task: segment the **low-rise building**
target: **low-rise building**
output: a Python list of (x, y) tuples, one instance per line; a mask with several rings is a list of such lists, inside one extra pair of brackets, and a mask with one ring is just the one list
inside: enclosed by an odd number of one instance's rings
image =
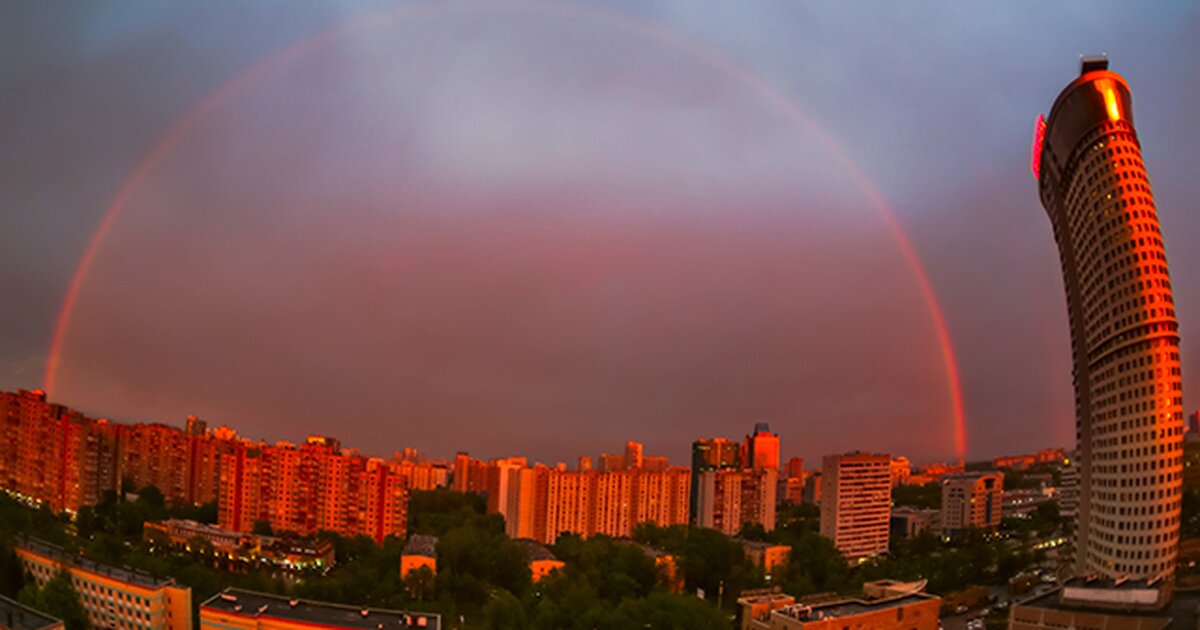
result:
[(682, 593), (684, 586), (684, 580), (673, 555), (664, 551), (645, 545), (638, 544), (639, 548), (654, 562), (662, 582), (672, 593)]
[(940, 510), (934, 509), (925, 509), (908, 506), (892, 507), (890, 519), (890, 534), (892, 538), (913, 538), (926, 531), (932, 531), (936, 532), (940, 530)]
[(82, 556), (70, 554), (58, 546), (33, 538), (21, 538), (16, 541), (15, 552), (24, 569), (41, 588), (60, 571), (66, 570), (93, 627), (102, 628), (118, 628), (146, 630), (192, 630), (191, 588), (178, 585), (171, 579), (161, 579), (133, 569), (100, 563)]
[(17, 601), (4, 596), (0, 595), (0, 630), (63, 630), (65, 623), (61, 620), (24, 605)]
[(525, 546), (528, 554), (532, 581), (537, 582), (554, 571), (562, 568), (566, 565), (556, 557), (551, 551), (541, 544), (531, 539), (521, 539), (517, 541)]
[(436, 549), (438, 538), (431, 535), (414, 534), (409, 537), (401, 556), (401, 579), (405, 578), (413, 571), (426, 566), (435, 576), (437, 571), (437, 553)]
[(1001, 513), (1003, 518), (1012, 517), (1025, 518), (1040, 505), (1054, 500), (1053, 488), (1031, 489), (1017, 489), (1006, 491), (1001, 495)]
[(968, 528), (987, 529), (994, 529), (999, 526), (1001, 520), (1004, 473), (993, 471), (985, 472), (965, 472), (946, 475), (942, 480), (942, 500), (940, 526), (944, 534), (952, 534)]
[(824, 597), (817, 601), (809, 600), (796, 601), (790, 596), (780, 593), (762, 594), (739, 598), (742, 613), (741, 630), (876, 630), (893, 629), (938, 630), (941, 597), (923, 593), (924, 582), (904, 583), (888, 580), (864, 584), (863, 598)]
[(200, 607), (200, 626), (202, 630), (312, 630), (316, 628), (366, 630), (377, 630), (384, 628), (395, 630), (438, 630), (442, 627), (440, 615), (430, 613), (359, 607), (300, 599), (233, 588), (229, 588), (202, 603)]
[(770, 574), (777, 568), (786, 566), (791, 552), (791, 547), (786, 545), (780, 545), (767, 542), (743, 540), (739, 540), (743, 548), (746, 558), (754, 565), (763, 569), (765, 573)]
[(170, 519), (159, 522), (145, 521), (143, 528), (143, 538), (149, 542), (194, 552), (197, 541), (203, 541), (211, 545), (214, 556), (224, 562), (223, 567), (237, 570), (239, 563), (254, 563), (263, 562), (291, 571), (329, 568), (335, 565), (335, 549), (331, 540), (312, 536), (305, 537), (291, 536), (278, 537), (257, 535), (229, 530), (208, 524), (182, 519)]
[(1058, 588), (1018, 602), (1010, 608), (1008, 630), (1061, 630), (1065, 628), (1096, 628), (1110, 630), (1162, 630), (1166, 628), (1195, 628), (1200, 604), (1200, 592), (1173, 591), (1169, 581), (1113, 580), (1097, 578), (1073, 578)]

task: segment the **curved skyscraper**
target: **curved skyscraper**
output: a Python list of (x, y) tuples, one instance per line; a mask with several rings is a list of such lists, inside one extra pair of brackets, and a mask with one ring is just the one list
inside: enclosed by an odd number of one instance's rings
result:
[(1125, 79), (1108, 69), (1107, 58), (1086, 58), (1079, 76), (1060, 93), (1045, 121), (1039, 116), (1033, 151), (1033, 172), (1058, 246), (1065, 285), (1073, 351), (1080, 478), (1076, 550), (1079, 571), (1112, 577), (1155, 580), (1173, 575), (1178, 542), (1182, 473), (1182, 395), (1178, 330), (1162, 236), (1133, 121), (1131, 93)]

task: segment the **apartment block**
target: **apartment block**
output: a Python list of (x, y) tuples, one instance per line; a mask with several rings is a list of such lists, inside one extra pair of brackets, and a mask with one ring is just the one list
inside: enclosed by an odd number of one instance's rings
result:
[(954, 533), (968, 528), (993, 529), (998, 527), (1002, 518), (1003, 473), (992, 471), (987, 472), (968, 472), (949, 475), (942, 479), (942, 502), (940, 523), (943, 533)]
[(93, 627), (132, 630), (192, 630), (191, 588), (175, 584), (173, 580), (156, 578), (145, 573), (100, 563), (84, 557), (68, 553), (55, 545), (31, 538), (18, 539), (15, 545), (15, 552), (24, 569), (40, 587), (61, 571), (66, 570)]
[(820, 534), (832, 540), (837, 548), (850, 560), (858, 560), (888, 552), (891, 491), (891, 457), (886, 455), (855, 452), (846, 454), (826, 456), (823, 461)]

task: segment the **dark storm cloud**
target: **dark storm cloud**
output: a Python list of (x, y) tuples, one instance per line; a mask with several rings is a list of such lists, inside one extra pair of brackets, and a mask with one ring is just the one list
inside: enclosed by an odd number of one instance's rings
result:
[[(790, 453), (811, 457), (848, 448), (891, 450), (921, 459), (951, 455), (945, 382), (928, 316), (894, 242), (855, 184), (794, 121), (739, 83), (664, 43), (553, 11), (499, 10), (485, 20), (470, 15), (366, 29), (271, 75), (214, 112), (146, 182), (96, 261), (69, 338), (60, 391), (65, 402), (111, 416), (170, 421), (193, 412), (272, 440), (329, 432), (374, 454), (412, 445), (442, 456), (456, 449), (567, 460), (637, 438), (678, 460), (694, 436), (742, 434), (755, 419), (770, 420)], [(1052, 240), (1027, 170), (1029, 124), (1071, 77), (1076, 53), (1107, 49), (1134, 86), (1138, 120), (1167, 235), (1189, 364), (1189, 280), (1200, 263), (1185, 245), (1200, 227), (1185, 210), (1197, 197), (1183, 157), (1199, 138), (1184, 103), (1195, 103), (1195, 8), (1163, 6), (1152, 12), (1067, 4), (1046, 15), (1012, 6), (979, 10), (781, 3), (698, 8), (693, 3), (659, 2), (614, 7), (713, 46), (781, 87), (838, 138), (892, 200), (930, 270), (958, 350), (974, 457), (1070, 443), (1072, 422), (1065, 310)], [(20, 307), (0, 310), (0, 387), (37, 386), (57, 300), (103, 206), (147, 146), (190, 104), (248, 64), (363, 8), (266, 7), (233, 14), (168, 3), (137, 8), (112, 4), (60, 17), (50, 9), (0, 8), (1, 76), (21, 98), (0, 100), (0, 116), (21, 122), (1, 153), (0, 286)]]

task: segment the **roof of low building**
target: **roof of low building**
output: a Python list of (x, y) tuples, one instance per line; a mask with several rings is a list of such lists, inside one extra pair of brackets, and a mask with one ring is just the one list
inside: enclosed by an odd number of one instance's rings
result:
[(401, 555), (410, 556), (421, 556), (436, 559), (437, 557), (436, 547), (438, 540), (437, 536), (418, 534), (413, 534), (409, 538)]
[(0, 628), (6, 628), (10, 630), (43, 630), (56, 627), (62, 627), (63, 622), (55, 617), (50, 616), (10, 598), (0, 595)]
[(287, 597), (235, 588), (229, 588), (200, 604), (202, 610), (253, 617), (270, 617), (336, 628), (349, 628), (359, 630), (405, 630), (419, 628), (430, 630), (440, 630), (440, 615), (431, 613), (360, 607), (301, 599), (291, 599)]
[(557, 561), (557, 558), (550, 550), (540, 543), (531, 539), (518, 539), (517, 541), (526, 547), (531, 561)]
[(117, 580), (148, 588), (157, 588), (174, 584), (174, 580), (170, 578), (160, 578), (139, 570), (125, 566), (118, 566), (102, 563), (90, 558), (80, 555), (73, 555), (57, 545), (32, 537), (17, 538), (16, 546), (71, 566)]

